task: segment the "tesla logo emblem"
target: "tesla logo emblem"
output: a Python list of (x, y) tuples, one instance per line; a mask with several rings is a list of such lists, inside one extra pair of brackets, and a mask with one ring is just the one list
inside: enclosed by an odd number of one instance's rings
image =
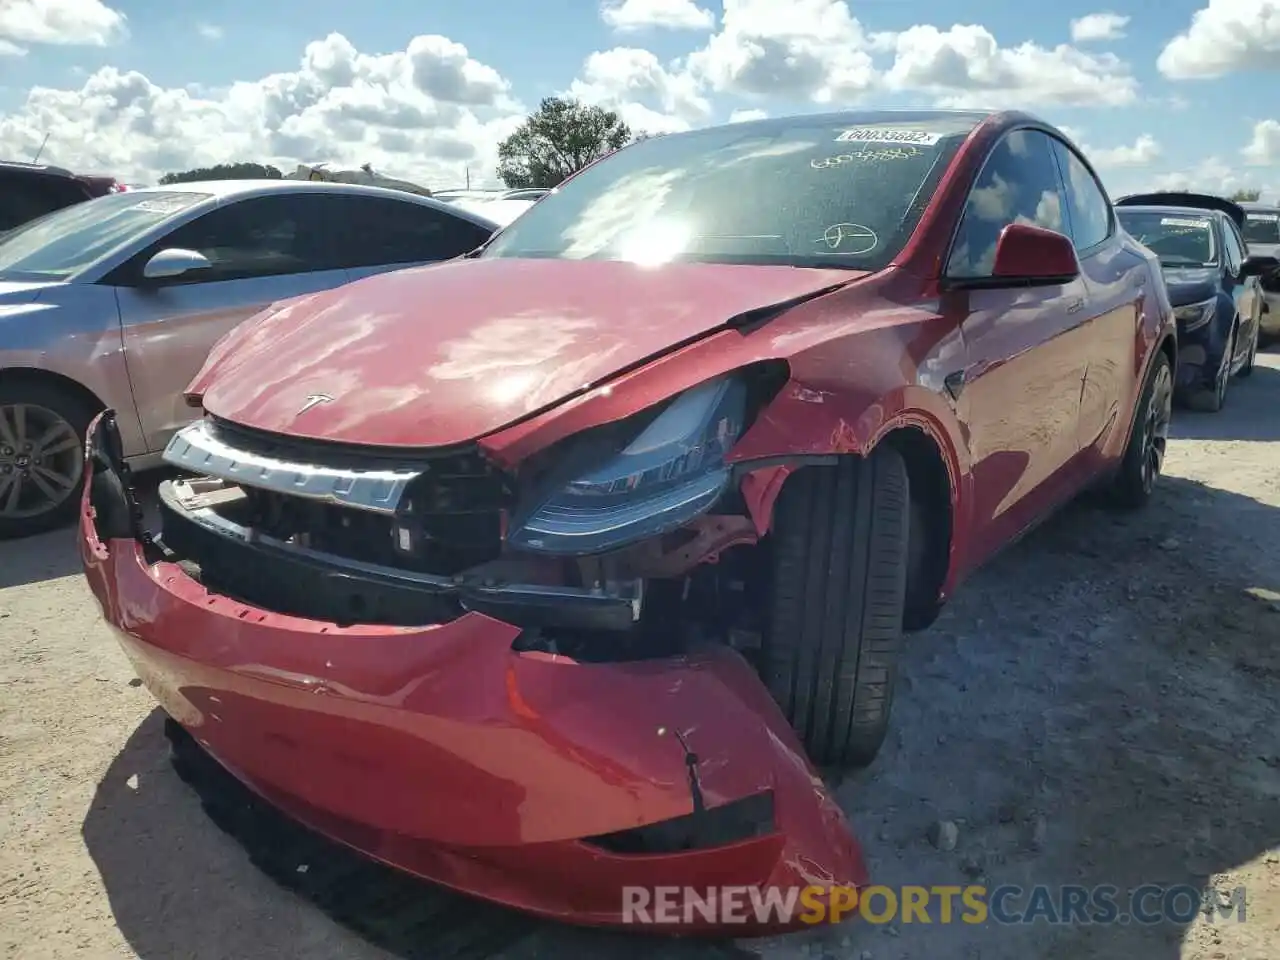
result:
[(319, 405), (332, 402), (333, 398), (327, 395), (309, 395), (296, 415), (300, 415)]

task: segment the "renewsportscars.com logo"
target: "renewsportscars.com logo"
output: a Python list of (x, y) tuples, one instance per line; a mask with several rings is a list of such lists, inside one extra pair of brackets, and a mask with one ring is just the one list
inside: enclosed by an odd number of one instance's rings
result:
[(1226, 892), (1181, 885), (1174, 886), (1144, 885), (1125, 892), (1116, 886), (981, 886), (935, 886), (802, 888), (716, 887), (623, 887), (623, 923), (683, 926), (705, 923), (810, 924), (837, 923), (857, 917), (872, 924), (923, 923), (1092, 925), (1173, 923), (1186, 926), (1202, 916), (1211, 922), (1220, 919), (1246, 921), (1246, 891), (1242, 886)]

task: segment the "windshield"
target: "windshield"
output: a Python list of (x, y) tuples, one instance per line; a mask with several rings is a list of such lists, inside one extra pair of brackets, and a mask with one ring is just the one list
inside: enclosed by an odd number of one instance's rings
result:
[(1273, 212), (1251, 212), (1247, 214), (1243, 230), (1243, 236), (1246, 243), (1271, 244), (1280, 244), (1280, 211)]
[(56, 211), (0, 237), (0, 280), (62, 280), (84, 269), (121, 246), (210, 196), (202, 193), (184, 192), (162, 192), (142, 194), (127, 192), (107, 195)]
[(643, 140), (596, 163), (535, 204), (491, 241), (480, 255), (486, 257), (622, 260), (652, 265), (673, 261), (772, 264), (875, 270), (884, 267), (908, 240), (939, 179), (975, 121), (967, 117), (940, 115), (925, 120), (881, 122), (855, 126), (825, 117), (731, 126)]
[(1183, 214), (1141, 211), (1128, 211), (1121, 208), (1117, 213), (1122, 224), (1131, 235), (1157, 255), (1163, 266), (1213, 266), (1218, 262), (1212, 222), (1209, 218)]

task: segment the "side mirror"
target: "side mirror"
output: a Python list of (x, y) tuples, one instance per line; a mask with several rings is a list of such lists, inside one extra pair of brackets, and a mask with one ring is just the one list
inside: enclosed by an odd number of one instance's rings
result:
[(1244, 279), (1253, 276), (1264, 276), (1280, 269), (1280, 259), (1274, 256), (1262, 255), (1254, 255), (1246, 258), (1243, 262), (1240, 269), (1240, 278)]
[(1072, 241), (1062, 233), (1029, 224), (1013, 223), (1003, 229), (997, 242), (992, 280), (999, 285), (1038, 286), (1058, 285), (1070, 282), (1080, 276), (1080, 265)]
[(212, 263), (203, 254), (192, 250), (176, 248), (160, 250), (149, 259), (143, 269), (143, 277), (149, 280), (167, 279), (184, 275), (193, 271), (206, 270), (212, 268)]

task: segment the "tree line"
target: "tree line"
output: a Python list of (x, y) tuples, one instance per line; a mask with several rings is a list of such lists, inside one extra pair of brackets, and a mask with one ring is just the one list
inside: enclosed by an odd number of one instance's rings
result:
[[(498, 176), (508, 188), (552, 188), (595, 160), (629, 143), (648, 138), (646, 132), (634, 133), (616, 112), (568, 98), (551, 97), (542, 100), (538, 108), (498, 147)], [(161, 184), (223, 179), (281, 179), (283, 175), (275, 166), (248, 162), (240, 162), (165, 174), (160, 180)], [(1234, 201), (1257, 201), (1262, 193), (1257, 189), (1237, 189), (1229, 197)]]
[[(594, 160), (633, 141), (646, 138), (647, 134), (634, 135), (616, 112), (570, 99), (553, 97), (544, 99), (537, 110), (499, 146), (498, 176), (508, 188), (553, 187)], [(209, 180), (236, 179), (282, 179), (283, 173), (273, 165), (247, 162), (237, 162), (164, 174), (158, 182), (162, 185)]]

